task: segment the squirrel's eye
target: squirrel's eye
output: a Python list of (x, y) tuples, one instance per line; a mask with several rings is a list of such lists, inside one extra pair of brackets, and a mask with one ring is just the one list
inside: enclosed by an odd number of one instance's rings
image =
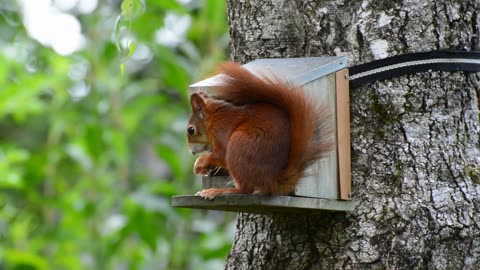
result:
[(190, 135), (194, 135), (195, 131), (195, 128), (193, 126), (189, 126), (187, 129), (188, 134)]

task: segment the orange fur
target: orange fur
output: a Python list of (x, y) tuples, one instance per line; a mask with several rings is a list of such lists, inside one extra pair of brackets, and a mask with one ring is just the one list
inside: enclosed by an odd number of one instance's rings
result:
[(332, 132), (330, 118), (324, 107), (314, 104), (311, 98), (307, 97), (303, 89), (277, 79), (258, 78), (240, 65), (233, 63), (226, 63), (219, 68), (224, 75), (220, 85), (214, 88), (213, 97), (195, 93), (191, 96), (192, 114), (189, 120), (188, 128), (193, 128), (196, 134), (188, 134), (189, 145), (192, 152), (196, 149), (207, 149), (212, 151), (197, 158), (194, 170), (196, 174), (207, 174), (212, 168), (219, 167), (226, 168), (235, 182), (235, 188), (202, 190), (198, 195), (212, 199), (217, 195), (231, 193), (286, 194), (291, 193), (309, 165), (314, 161), (324, 156), (332, 149), (333, 143), (328, 140)]

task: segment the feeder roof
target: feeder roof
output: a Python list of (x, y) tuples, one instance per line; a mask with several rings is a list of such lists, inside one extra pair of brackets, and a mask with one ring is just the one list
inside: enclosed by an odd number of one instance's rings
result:
[[(319, 57), (289, 58), (257, 59), (242, 66), (257, 75), (261, 75), (269, 77), (276, 76), (291, 82), (297, 85), (303, 85), (329, 74), (333, 73), (346, 67), (348, 62), (347, 56), (323, 56)], [(219, 74), (191, 85), (189, 86), (192, 90), (214, 86), (223, 75)]]

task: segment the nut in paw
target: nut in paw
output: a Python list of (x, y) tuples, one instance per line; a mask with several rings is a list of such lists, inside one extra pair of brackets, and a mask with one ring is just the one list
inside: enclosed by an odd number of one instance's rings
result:
[(208, 160), (203, 156), (202, 156), (195, 161), (194, 168), (194, 173), (197, 175), (201, 175), (208, 176), (211, 169), (208, 163)]

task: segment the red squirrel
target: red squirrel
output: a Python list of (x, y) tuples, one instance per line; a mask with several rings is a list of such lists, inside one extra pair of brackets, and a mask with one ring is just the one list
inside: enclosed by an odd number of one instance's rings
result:
[(194, 166), (194, 174), (209, 175), (214, 169), (225, 168), (234, 182), (234, 188), (212, 188), (199, 191), (196, 195), (212, 200), (219, 194), (247, 194), (286, 195), (294, 191), (296, 184), (303, 175), (306, 168), (316, 160), (327, 155), (332, 150), (331, 133), (331, 117), (324, 106), (320, 106), (307, 96), (302, 88), (276, 78), (257, 77), (239, 64), (229, 62), (220, 66), (221, 82), (213, 88), (213, 97), (201, 92), (194, 92), (190, 98), (192, 113), (189, 119), (187, 130), (189, 149), (192, 154), (201, 153)]

